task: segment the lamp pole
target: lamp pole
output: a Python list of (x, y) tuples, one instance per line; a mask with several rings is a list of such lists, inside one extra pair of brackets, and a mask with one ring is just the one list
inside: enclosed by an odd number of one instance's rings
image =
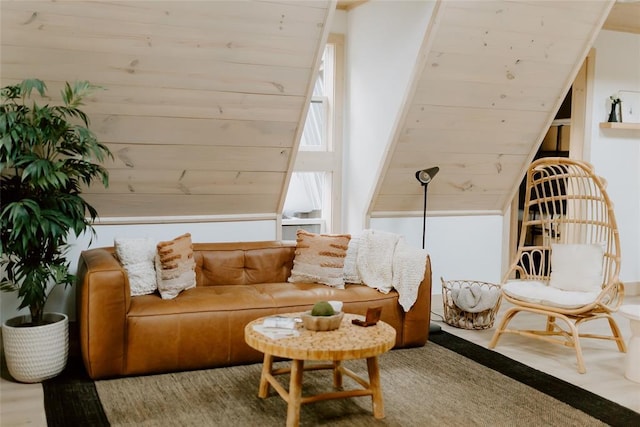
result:
[(426, 218), (427, 196), (427, 191), (428, 183), (424, 183), (426, 184), (423, 184), (424, 192), (423, 216), (423, 224), (422, 243), (422, 247), (423, 251), (425, 249), (426, 235)]
[[(427, 189), (428, 185), (438, 172), (440, 167), (433, 167), (426, 169), (417, 171), (415, 175), (417, 180), (420, 182), (424, 189), (423, 214), (423, 223), (422, 246), (422, 250), (426, 249), (426, 219), (427, 197)], [(437, 333), (441, 332), (441, 326), (435, 323), (430, 322), (429, 333)]]

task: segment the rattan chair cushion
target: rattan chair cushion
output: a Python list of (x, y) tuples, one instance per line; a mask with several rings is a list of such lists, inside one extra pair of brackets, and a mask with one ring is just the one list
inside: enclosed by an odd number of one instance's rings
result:
[(506, 282), (502, 287), (503, 292), (508, 296), (512, 298), (530, 303), (556, 307), (566, 309), (572, 309), (579, 308), (592, 303), (596, 301), (600, 292), (567, 291), (552, 287), (543, 282), (538, 281), (516, 280)]

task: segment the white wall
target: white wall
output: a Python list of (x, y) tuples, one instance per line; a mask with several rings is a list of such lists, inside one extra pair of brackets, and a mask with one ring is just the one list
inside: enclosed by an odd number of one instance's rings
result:
[(640, 91), (640, 35), (636, 34), (607, 31), (602, 31), (595, 42), (595, 76), (593, 88), (593, 123), (591, 131), (591, 150), (586, 159), (594, 165), (596, 172), (607, 180), (608, 184), (607, 190), (613, 202), (620, 233), (622, 261), (620, 278), (625, 282), (640, 282), (640, 130), (625, 130), (599, 129), (599, 123), (607, 121), (609, 110), (608, 98), (619, 90)]
[(348, 18), (347, 20), (348, 15), (347, 11), (343, 10), (336, 10), (333, 17), (331, 24), (331, 33), (343, 34), (343, 35), (347, 33), (348, 23)]
[(347, 15), (346, 64), (346, 104), (343, 188), (344, 226), (345, 231), (363, 229), (365, 216), (372, 190), (376, 183), (383, 154), (390, 141), (392, 128), (398, 116), (417, 57), (435, 2), (397, 1), (386, 1), (372, 0), (351, 10)]
[[(503, 217), (497, 215), (485, 216), (427, 217), (425, 246), (431, 258), (432, 268), (432, 294), (440, 294), (442, 290), (440, 277), (446, 280), (475, 280), (493, 283), (499, 283), (502, 277), (502, 243)], [(371, 220), (371, 228), (378, 229), (403, 235), (409, 244), (418, 248), (422, 248), (422, 236), (423, 218), (376, 218)]]
[[(359, 6), (347, 13), (346, 83), (347, 93), (344, 185), (345, 231), (355, 233), (365, 227), (365, 214), (384, 152), (392, 137), (391, 132), (400, 112), (415, 63), (435, 2), (379, 1), (374, 0)], [(473, 279), (498, 283), (501, 277), (503, 216), (462, 217), (429, 217), (427, 223), (426, 248), (431, 255), (433, 272), (433, 293), (441, 293), (440, 277), (447, 279)], [(416, 247), (422, 247), (422, 218), (386, 218), (372, 219), (368, 227), (404, 235), (408, 243)]]

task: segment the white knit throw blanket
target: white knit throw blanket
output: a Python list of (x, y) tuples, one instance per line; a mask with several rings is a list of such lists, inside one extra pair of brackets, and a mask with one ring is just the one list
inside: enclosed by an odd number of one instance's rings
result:
[(420, 284), (424, 277), (426, 266), (427, 251), (409, 246), (402, 237), (398, 242), (394, 253), (393, 264), (393, 287), (399, 292), (399, 302), (406, 313), (412, 307), (416, 300)]
[(358, 249), (357, 258), (357, 267), (361, 280), (368, 286), (376, 289), (385, 294), (393, 289), (392, 280), (392, 265), (395, 248), (400, 236), (393, 233), (367, 229), (362, 232)]
[(410, 247), (400, 235), (374, 230), (364, 230), (361, 235), (357, 255), (357, 269), (363, 283), (385, 294), (395, 288), (399, 294), (399, 301), (405, 312), (409, 310), (415, 302), (420, 284), (424, 276), (426, 265), (426, 251)]

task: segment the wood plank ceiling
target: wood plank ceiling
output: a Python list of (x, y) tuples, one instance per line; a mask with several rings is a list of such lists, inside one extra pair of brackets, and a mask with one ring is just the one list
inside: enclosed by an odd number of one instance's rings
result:
[(110, 186), (107, 191), (95, 185), (85, 193), (102, 217), (123, 217), (252, 214), (269, 213), (275, 217), (286, 189), (300, 131), (326, 38), (335, 3), (327, 0), (311, 1), (55, 1), (1, 1), (2, 87), (31, 76), (44, 79), (55, 100), (64, 81), (87, 80), (106, 88), (91, 97), (86, 109), (98, 138), (112, 150), (116, 160), (109, 164)]
[[(116, 160), (108, 165), (112, 181), (108, 191), (94, 185), (86, 195), (102, 217), (136, 217), (198, 215), (277, 214), (282, 204), (310, 94), (335, 6), (334, 1), (1, 1), (1, 86), (34, 76), (47, 81), (54, 99), (64, 81), (87, 79), (106, 88), (92, 96), (86, 108), (99, 139), (111, 148)], [(427, 29), (414, 82), (401, 113), (369, 211), (374, 214), (421, 211), (422, 190), (413, 175), (417, 169), (438, 165), (442, 170), (429, 187), (429, 210), (498, 212), (507, 206), (524, 171), (612, 4), (608, 1), (575, 2), (567, 1), (531, 2), (492, 1), (438, 1), (432, 27)], [(351, 6), (365, 3), (357, 0)]]
[(422, 211), (422, 188), (414, 177), (415, 171), (438, 165), (441, 170), (429, 186), (429, 211), (499, 213), (509, 206), (520, 181), (611, 7), (612, 2), (534, 1), (522, 2), (500, 1), (444, 1), (438, 3), (420, 53), (423, 60), (417, 67), (413, 84), (402, 112), (369, 209), (371, 216), (384, 216), (390, 213)]
[(603, 29), (615, 31), (628, 32), (638, 34), (640, 34), (640, 0), (632, 0), (629, 2), (616, 2), (609, 14), (603, 26)]

